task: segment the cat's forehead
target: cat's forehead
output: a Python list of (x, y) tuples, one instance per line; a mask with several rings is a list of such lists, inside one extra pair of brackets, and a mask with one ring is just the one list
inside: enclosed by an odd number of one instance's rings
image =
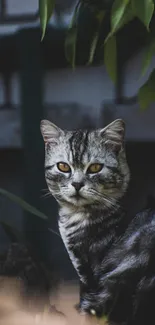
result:
[(69, 151), (69, 160), (73, 162), (72, 163), (76, 164), (77, 163), (81, 163), (85, 164), (94, 159), (98, 157), (103, 157), (105, 154), (105, 149), (103, 143), (97, 133), (98, 132), (92, 131), (84, 130), (78, 130), (68, 135), (68, 139), (67, 140), (66, 145)]
[(101, 139), (95, 131), (81, 130), (77, 130), (79, 131), (69, 132), (65, 132), (65, 135), (60, 137), (59, 142), (54, 151), (50, 146), (48, 152), (48, 157), (51, 159), (62, 161), (67, 161), (72, 164), (85, 164), (94, 159), (99, 158), (104, 158), (104, 157), (106, 153), (105, 147), (102, 140)]

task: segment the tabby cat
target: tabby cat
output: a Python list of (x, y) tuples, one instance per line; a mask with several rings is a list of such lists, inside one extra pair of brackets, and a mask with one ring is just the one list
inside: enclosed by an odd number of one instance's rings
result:
[(155, 324), (155, 227), (155, 214), (149, 207), (135, 216), (129, 221), (126, 217), (126, 212), (123, 207), (123, 198), (128, 189), (130, 174), (126, 159), (124, 141), (125, 125), (122, 119), (118, 119), (102, 129), (90, 130), (64, 131), (45, 119), (41, 123), (41, 130), (45, 144), (45, 176), (49, 190), (58, 202), (59, 206), (59, 225), (60, 233), (71, 260), (80, 278), (80, 300), (79, 307), (80, 311), (100, 317), (106, 314), (111, 322), (136, 325), (141, 324)]

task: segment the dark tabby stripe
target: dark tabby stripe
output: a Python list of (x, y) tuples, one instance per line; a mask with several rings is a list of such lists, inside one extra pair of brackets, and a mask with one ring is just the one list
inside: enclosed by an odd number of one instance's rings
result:
[(69, 140), (70, 145), (70, 149), (72, 153), (73, 157), (73, 162), (74, 160), (75, 165), (81, 165), (82, 162), (82, 158), (84, 154), (87, 149), (88, 141), (88, 137), (89, 131), (85, 131), (85, 132), (81, 130), (77, 130), (79, 131), (75, 131)]

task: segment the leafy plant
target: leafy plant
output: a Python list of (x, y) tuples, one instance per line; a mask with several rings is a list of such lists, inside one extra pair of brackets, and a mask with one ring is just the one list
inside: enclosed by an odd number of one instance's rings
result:
[[(110, 29), (106, 37), (103, 41), (104, 49), (104, 63), (111, 79), (116, 83), (117, 81), (117, 32), (134, 19), (138, 19), (145, 27), (148, 34), (148, 45), (145, 56), (142, 71), (142, 75), (145, 74), (155, 53), (155, 48), (154, 33), (151, 33), (150, 27), (153, 20), (155, 9), (155, 0), (79, 0), (75, 8), (71, 24), (70, 24), (66, 38), (65, 45), (65, 49), (66, 57), (74, 69), (76, 62), (76, 47), (78, 36), (78, 29), (80, 25), (80, 16), (83, 11), (87, 9), (93, 16), (96, 22), (93, 33), (88, 60), (88, 64), (92, 64), (98, 43), (101, 28), (107, 16), (110, 14)], [(154, 79), (151, 74), (146, 84), (141, 87), (138, 94), (139, 104), (142, 109), (146, 109), (151, 103), (155, 101), (155, 97), (153, 93), (153, 81)], [(42, 30), (42, 39), (44, 38), (46, 27), (48, 22), (54, 11), (55, 0), (39, 0), (40, 19)]]
[[(43, 213), (25, 201), (19, 197), (14, 194), (13, 194), (8, 191), (4, 189), (0, 188), (0, 194), (6, 197), (11, 200), (15, 203), (19, 205), (21, 208), (34, 215), (45, 220), (48, 220), (48, 217)], [(2, 225), (6, 225), (7, 228), (10, 227), (4, 220), (0, 220), (0, 222)], [(59, 236), (59, 234), (50, 228), (49, 227), (50, 232), (54, 233), (55, 235)], [(17, 235), (17, 230), (16, 233)]]

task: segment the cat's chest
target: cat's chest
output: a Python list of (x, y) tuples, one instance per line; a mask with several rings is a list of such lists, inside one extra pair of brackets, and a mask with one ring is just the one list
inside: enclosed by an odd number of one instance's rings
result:
[(91, 224), (87, 216), (80, 215), (75, 215), (68, 219), (63, 216), (59, 221), (59, 228), (62, 239), (65, 245), (68, 252), (72, 254), (77, 258), (84, 259), (85, 263), (89, 258), (89, 265), (91, 263), (97, 262), (97, 260), (101, 261), (103, 259), (108, 248), (111, 244), (115, 235), (114, 231), (109, 230), (109, 232), (105, 231), (105, 230), (102, 224), (96, 224), (98, 223)]
[(87, 217), (82, 214), (79, 214), (79, 213), (69, 217), (62, 215), (58, 223), (61, 236), (66, 247), (74, 245), (79, 244), (84, 242), (85, 235), (86, 233), (86, 229), (89, 223)]
[[(84, 282), (84, 276), (80, 273), (81, 264), (83, 260), (86, 250), (88, 255), (88, 248), (86, 248), (85, 234), (86, 226), (88, 222), (89, 221), (83, 217), (85, 216), (77, 214), (79, 215), (70, 216), (72, 217), (68, 218), (66, 217), (68, 216), (61, 216), (59, 222), (58, 221), (59, 229), (60, 233), (65, 246), (67, 250), (71, 260), (82, 282)], [(85, 249), (83, 250), (84, 245), (85, 245)]]

